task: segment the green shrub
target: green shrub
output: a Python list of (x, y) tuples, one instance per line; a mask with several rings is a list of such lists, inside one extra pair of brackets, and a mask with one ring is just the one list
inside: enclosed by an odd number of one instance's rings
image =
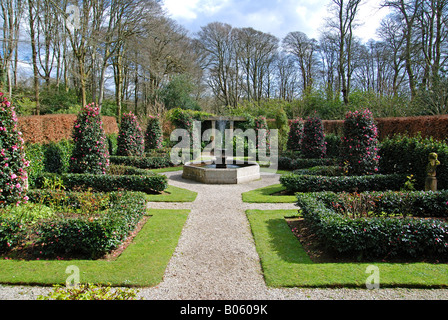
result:
[(399, 190), (403, 185), (406, 180), (406, 176), (400, 174), (378, 175), (354, 176), (329, 176), (307, 175), (299, 175), (292, 173), (281, 175), (280, 182), (289, 192), (307, 192), (330, 191), (341, 192), (339, 191), (356, 192), (361, 192), (370, 190), (374, 191)]
[(317, 158), (324, 158), (326, 155), (326, 147), (324, 129), (322, 121), (316, 114), (314, 116), (310, 116), (304, 123), (303, 136), (301, 146), (301, 151), (304, 158), (308, 158), (312, 159)]
[(448, 223), (435, 219), (397, 218), (358, 218), (354, 219), (342, 216), (317, 199), (315, 193), (297, 193), (298, 200), (297, 204), (302, 210), (302, 215), (312, 230), (327, 249), (338, 254), (345, 254), (364, 259), (375, 259), (388, 257), (413, 258), (423, 259), (427, 258), (446, 259), (448, 251)]
[(341, 141), (341, 137), (335, 134), (327, 134), (325, 135), (326, 149), (326, 157), (329, 158), (339, 158), (340, 154)]
[(106, 138), (98, 108), (95, 104), (92, 103), (85, 106), (80, 112), (74, 124), (73, 133), (73, 137), (74, 145), (69, 164), (70, 172), (75, 173), (98, 174), (105, 174), (108, 166), (109, 166), (109, 154), (106, 142)]
[(343, 213), (352, 212), (363, 208), (364, 212), (357, 212), (356, 214), (370, 217), (375, 216), (402, 216), (425, 217), (448, 217), (448, 189), (441, 191), (367, 191), (360, 193), (351, 193), (343, 192), (337, 193), (329, 191), (325, 192), (320, 192), (315, 194), (317, 201), (322, 201), (327, 207), (332, 208), (339, 213)]
[[(84, 174), (74, 174), (68, 173), (66, 174), (57, 175), (63, 180), (64, 187), (68, 190), (73, 190), (77, 188), (87, 189), (91, 188), (96, 191), (105, 192), (115, 191), (119, 190), (138, 191), (149, 193), (156, 193), (164, 191), (168, 187), (167, 177), (163, 175), (153, 173), (144, 175), (106, 175)], [(55, 174), (45, 173), (36, 179), (36, 187), (40, 189), (43, 185), (44, 178), (53, 178)]]
[(153, 169), (169, 167), (172, 165), (170, 157), (167, 154), (166, 156), (146, 157), (131, 157), (111, 156), (110, 159), (111, 163), (118, 165), (133, 166), (142, 169)]
[(145, 144), (144, 137), (142, 130), (139, 124), (136, 116), (131, 112), (122, 115), (121, 123), (119, 132), (117, 140), (117, 156), (142, 156), (144, 153), (144, 148)]
[(63, 173), (68, 172), (69, 168), (70, 155), (72, 154), (73, 148), (73, 143), (68, 140), (62, 140), (58, 142), (52, 142), (44, 145), (44, 159), (45, 166), (44, 170), (47, 172), (58, 173)]
[(291, 121), (289, 125), (289, 131), (287, 143), (287, 149), (290, 150), (301, 150), (302, 136), (303, 138), (304, 123), (303, 119), (299, 117)]
[(26, 170), (30, 163), (25, 159), (24, 145), (24, 141), (21, 136), (21, 132), (18, 130), (17, 117), (13, 105), (0, 93), (0, 207), (12, 204), (19, 204), (27, 200), (26, 194), (27, 182), (28, 178)]
[(361, 111), (347, 112), (346, 117), (344, 121), (342, 143), (340, 149), (340, 164), (346, 169), (348, 174), (353, 175), (362, 175), (378, 173), (379, 156), (378, 153), (378, 131), (372, 114), (368, 109)]
[(110, 208), (105, 214), (101, 214), (94, 216), (82, 215), (75, 218), (65, 217), (55, 220), (43, 221), (39, 224), (36, 234), (38, 238), (33, 245), (44, 255), (53, 257), (56, 256), (79, 256), (85, 258), (97, 258), (116, 248), (125, 240), (128, 235), (136, 226), (146, 212), (146, 202), (143, 194), (130, 192), (115, 192), (110, 195)]
[(415, 187), (420, 190), (424, 189), (426, 174), (426, 167), (428, 163), (428, 155), (433, 152), (437, 153), (440, 164), (437, 168), (437, 175), (438, 189), (448, 189), (448, 146), (445, 142), (437, 141), (431, 138), (422, 138), (421, 136), (411, 137), (398, 135), (391, 138), (387, 138), (382, 141), (379, 152), (380, 158), (379, 164), (381, 173), (388, 174), (393, 172), (407, 174), (413, 174), (415, 178)]
[(34, 189), (34, 179), (43, 173), (45, 169), (45, 156), (44, 145), (37, 143), (26, 143), (25, 148), (25, 156), (29, 163), (29, 168), (28, 166), (27, 170), (29, 181), (29, 187)]
[(162, 147), (162, 141), (163, 137), (161, 123), (159, 117), (150, 116), (149, 117), (145, 134), (145, 149), (148, 150), (157, 149), (161, 149)]
[(329, 158), (317, 159), (305, 159), (290, 157), (280, 156), (278, 159), (278, 165), (279, 169), (286, 170), (293, 170), (304, 169), (319, 166), (331, 166), (336, 164), (338, 160)]

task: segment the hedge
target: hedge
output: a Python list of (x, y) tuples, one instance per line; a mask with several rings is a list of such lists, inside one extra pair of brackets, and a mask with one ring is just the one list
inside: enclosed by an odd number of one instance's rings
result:
[(119, 156), (110, 156), (111, 165), (112, 164), (131, 166), (143, 169), (152, 169), (168, 167), (172, 165), (171, 161), (169, 156), (142, 157), (138, 157), (132, 156), (133, 157)]
[(35, 179), (35, 188), (42, 188), (43, 184), (44, 178), (52, 179), (56, 176), (61, 178), (65, 187), (69, 190), (73, 190), (75, 188), (91, 188), (96, 191), (103, 192), (108, 192), (120, 190), (137, 191), (148, 193), (156, 193), (164, 191), (168, 186), (168, 181), (166, 176), (154, 173), (145, 175), (110, 175), (80, 174), (74, 174), (68, 173), (57, 175), (50, 173), (44, 173)]
[(94, 217), (87, 215), (80, 215), (76, 218), (63, 217), (56, 220), (43, 221), (38, 225), (36, 233), (38, 238), (33, 245), (45, 255), (53, 257), (57, 256), (64, 257), (80, 256), (84, 258), (97, 258), (116, 248), (126, 239), (128, 235), (137, 225), (146, 212), (146, 202), (143, 194), (130, 192), (115, 192), (109, 194), (110, 202), (110, 208), (106, 213), (100, 214)]
[(320, 192), (315, 194), (317, 201), (322, 202), (328, 207), (341, 208), (340, 213), (349, 209), (344, 207), (351, 204), (351, 201), (345, 200), (347, 196), (357, 197), (358, 201), (363, 203), (363, 207), (367, 208), (369, 216), (404, 216), (411, 215), (414, 217), (440, 217), (444, 218), (448, 217), (448, 190), (440, 191), (368, 191), (358, 194), (335, 193), (330, 191), (326, 192)]
[(280, 182), (289, 192), (308, 192), (329, 191), (333, 191), (337, 192), (341, 191), (345, 191), (349, 192), (354, 191), (360, 192), (365, 191), (370, 191), (401, 190), (408, 176), (400, 174), (380, 175), (352, 176), (330, 176), (308, 175), (300, 175), (292, 173), (281, 175)]
[(345, 254), (364, 259), (382, 259), (388, 257), (406, 257), (423, 259), (427, 258), (440, 259), (446, 259), (448, 252), (448, 223), (435, 219), (395, 218), (359, 218), (353, 219), (342, 216), (317, 199), (314, 193), (297, 193), (297, 204), (302, 210), (302, 215), (312, 230), (329, 251), (344, 255)]
[(295, 158), (287, 156), (278, 156), (278, 165), (279, 169), (284, 170), (293, 170), (309, 168), (319, 166), (331, 166), (337, 164), (337, 159), (332, 158), (316, 159), (311, 159)]

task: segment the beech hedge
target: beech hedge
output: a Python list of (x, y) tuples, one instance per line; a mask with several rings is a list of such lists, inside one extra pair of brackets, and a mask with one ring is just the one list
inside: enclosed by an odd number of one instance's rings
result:
[(400, 218), (387, 217), (361, 218), (354, 219), (345, 217), (337, 213), (323, 202), (318, 200), (315, 193), (297, 193), (297, 204), (302, 210), (302, 215), (312, 230), (327, 249), (338, 254), (354, 256), (363, 259), (382, 259), (387, 257), (412, 258), (424, 259), (426, 258), (446, 260), (448, 252), (448, 224), (442, 220), (432, 219)]

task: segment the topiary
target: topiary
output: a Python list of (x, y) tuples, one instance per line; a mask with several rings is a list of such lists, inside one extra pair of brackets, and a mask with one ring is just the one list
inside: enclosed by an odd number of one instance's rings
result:
[(105, 174), (109, 165), (109, 154), (105, 132), (102, 126), (102, 122), (99, 113), (99, 107), (92, 103), (83, 107), (74, 123), (72, 136), (74, 144), (72, 154), (69, 163), (69, 171), (73, 173)]
[(142, 156), (144, 153), (144, 138), (142, 130), (139, 124), (136, 116), (131, 112), (122, 115), (122, 118), (119, 133), (117, 139), (117, 156)]
[(304, 122), (302, 118), (298, 117), (290, 122), (289, 127), (289, 133), (287, 143), (287, 150), (300, 150), (303, 136), (304, 124)]
[(0, 93), (0, 207), (6, 206), (11, 204), (18, 205), (21, 203), (26, 203), (28, 199), (26, 195), (28, 177), (26, 170), (30, 163), (25, 159), (24, 145), (24, 141), (21, 136), (22, 135), (18, 128), (17, 118), (12, 104)]
[(343, 134), (340, 151), (340, 165), (345, 167), (347, 174), (354, 175), (374, 174), (378, 172), (379, 160), (380, 158), (378, 154), (378, 131), (372, 113), (367, 109), (361, 111), (347, 112), (344, 122), (343, 129)]
[(162, 129), (160, 121), (158, 117), (150, 116), (149, 117), (145, 134), (145, 146), (146, 150), (157, 149), (163, 148), (162, 147)]
[(314, 159), (317, 158), (324, 158), (326, 155), (326, 146), (324, 130), (323, 123), (321, 119), (315, 114), (314, 116), (308, 117), (304, 124), (303, 132), (303, 136), (301, 146), (301, 151), (305, 159), (306, 158)]

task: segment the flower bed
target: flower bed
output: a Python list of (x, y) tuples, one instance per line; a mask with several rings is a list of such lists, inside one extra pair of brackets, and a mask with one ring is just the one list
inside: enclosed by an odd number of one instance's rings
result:
[[(24, 220), (22, 215), (9, 213), (9, 220), (12, 226), (19, 225), (19, 228), (0, 229), (0, 239), (16, 237), (15, 241), (8, 246), (6, 251), (22, 246), (22, 253), (27, 252), (27, 258), (32, 257), (59, 258), (68, 259), (76, 257), (92, 259), (100, 257), (119, 246), (135, 228), (146, 212), (146, 205), (144, 194), (133, 192), (113, 192), (109, 193), (71, 192), (48, 190), (33, 190), (29, 192), (30, 202), (41, 207), (32, 217)], [(43, 208), (52, 212), (45, 216), (41, 215)], [(20, 257), (20, 253), (16, 252)]]
[[(413, 217), (358, 217), (354, 218), (341, 214), (333, 205), (329, 205), (327, 201), (320, 201), (326, 197), (316, 193), (297, 193), (297, 204), (302, 210), (302, 214), (306, 222), (328, 250), (343, 255), (348, 255), (364, 259), (383, 259), (387, 257), (397, 257), (405, 259), (434, 259), (443, 261), (447, 260), (448, 250), (448, 224), (445, 220)], [(425, 207), (423, 215), (431, 215), (430, 209)]]

